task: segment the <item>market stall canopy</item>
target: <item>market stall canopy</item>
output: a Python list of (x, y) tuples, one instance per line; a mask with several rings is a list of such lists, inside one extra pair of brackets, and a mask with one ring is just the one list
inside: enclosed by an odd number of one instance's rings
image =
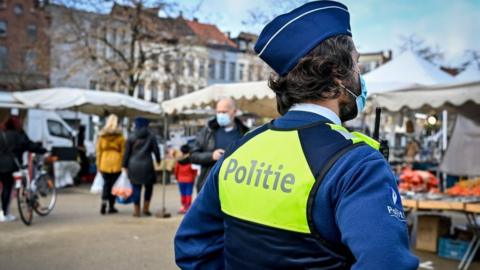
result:
[(377, 93), (386, 92), (419, 86), (427, 86), (431, 85), (452, 83), (456, 80), (450, 75), (411, 51), (406, 51), (378, 68), (366, 73), (364, 76), (369, 92), (370, 93)]
[(397, 91), (378, 93), (370, 97), (372, 101), (372, 106), (379, 106), (393, 112), (399, 111), (405, 108), (413, 110), (432, 109), (452, 109), (476, 121), (480, 121), (480, 79), (479, 81), (467, 83), (453, 83), (445, 85), (427, 86), (416, 87)]
[(22, 109), (27, 107), (21, 103), (14, 98), (12, 92), (0, 91), (0, 108), (17, 108)]
[(459, 176), (480, 176), (480, 168), (479, 164), (480, 158), (480, 125), (469, 119), (459, 115), (456, 120), (455, 127), (449, 143), (449, 145), (440, 166), (440, 170), (449, 174)]
[(104, 91), (96, 91), (83, 89), (67, 88), (57, 88), (43, 89), (12, 93), (15, 99), (28, 107), (50, 110), (72, 110), (94, 115), (105, 116), (111, 113), (116, 114), (121, 117), (132, 117), (141, 116), (151, 118), (158, 117), (162, 112), (160, 105), (142, 100), (123, 94)]
[(473, 64), (468, 65), (466, 69), (455, 77), (455, 78), (458, 82), (462, 82), (479, 81), (480, 79), (480, 68), (477, 64)]
[(198, 91), (169, 100), (162, 103), (163, 110), (168, 114), (180, 114), (184, 111), (190, 109), (196, 109), (210, 107), (214, 108), (217, 101), (222, 98), (229, 97), (236, 101), (238, 109), (239, 109), (243, 112), (252, 113), (264, 117), (274, 117), (279, 116), (276, 109), (275, 94), (268, 86), (267, 81), (259, 81), (257, 82), (234, 83), (228, 84), (214, 84)]

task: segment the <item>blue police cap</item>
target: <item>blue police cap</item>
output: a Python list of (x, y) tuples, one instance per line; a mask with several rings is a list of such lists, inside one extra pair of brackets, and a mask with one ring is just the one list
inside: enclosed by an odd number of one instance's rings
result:
[(261, 33), (255, 46), (256, 53), (275, 71), (282, 77), (295, 67), (299, 60), (307, 54), (324, 40), (337, 35), (347, 35), (351, 36), (350, 19), (348, 8), (343, 4), (333, 1), (314, 1), (297, 8), (290, 12), (279, 16), (265, 26)]

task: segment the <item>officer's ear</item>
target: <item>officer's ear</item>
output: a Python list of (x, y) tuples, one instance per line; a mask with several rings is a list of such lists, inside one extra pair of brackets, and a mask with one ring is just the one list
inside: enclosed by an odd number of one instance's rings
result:
[(336, 78), (334, 78), (334, 81), (338, 88), (340, 93), (340, 96), (345, 94), (345, 87), (341, 80), (340, 80)]

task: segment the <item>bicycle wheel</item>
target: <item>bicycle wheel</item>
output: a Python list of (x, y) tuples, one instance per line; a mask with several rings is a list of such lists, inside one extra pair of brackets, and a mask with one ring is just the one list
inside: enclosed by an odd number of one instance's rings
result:
[(54, 179), (47, 174), (42, 174), (36, 181), (36, 186), (35, 201), (33, 204), (33, 208), (37, 214), (41, 216), (45, 216), (49, 214), (53, 209), (55, 205), (56, 201), (56, 189)]
[(31, 225), (33, 217), (33, 212), (31, 203), (30, 192), (22, 185), (21, 187), (16, 189), (17, 195), (17, 199), (18, 209), (21, 219), (24, 224), (28, 226)]

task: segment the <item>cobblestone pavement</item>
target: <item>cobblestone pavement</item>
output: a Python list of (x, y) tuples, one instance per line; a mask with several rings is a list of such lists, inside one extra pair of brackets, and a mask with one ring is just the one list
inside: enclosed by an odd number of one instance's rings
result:
[[(159, 219), (151, 217), (131, 218), (131, 205), (119, 206), (120, 213), (116, 215), (101, 216), (99, 213), (100, 195), (89, 194), (87, 186), (68, 188), (61, 191), (54, 211), (47, 217), (34, 216), (33, 226), (25, 227), (19, 220), (11, 223), (0, 223), (0, 270), (51, 270), (62, 269), (75, 270), (86, 269), (90, 270), (103, 269), (131, 270), (149, 269), (162, 270), (177, 269), (174, 263), (173, 244), (173, 237), (182, 217), (176, 214), (179, 205), (176, 185), (169, 185), (167, 189), (167, 209), (173, 216), (168, 219)], [(418, 253), (426, 267), (421, 269), (449, 270), (456, 269), (458, 261), (442, 260), (433, 254), (425, 253)], [(156, 185), (152, 205), (153, 211), (161, 209), (161, 186)], [(17, 214), (16, 201), (13, 201), (12, 213)], [(480, 263), (473, 264), (471, 269), (480, 269)]]

